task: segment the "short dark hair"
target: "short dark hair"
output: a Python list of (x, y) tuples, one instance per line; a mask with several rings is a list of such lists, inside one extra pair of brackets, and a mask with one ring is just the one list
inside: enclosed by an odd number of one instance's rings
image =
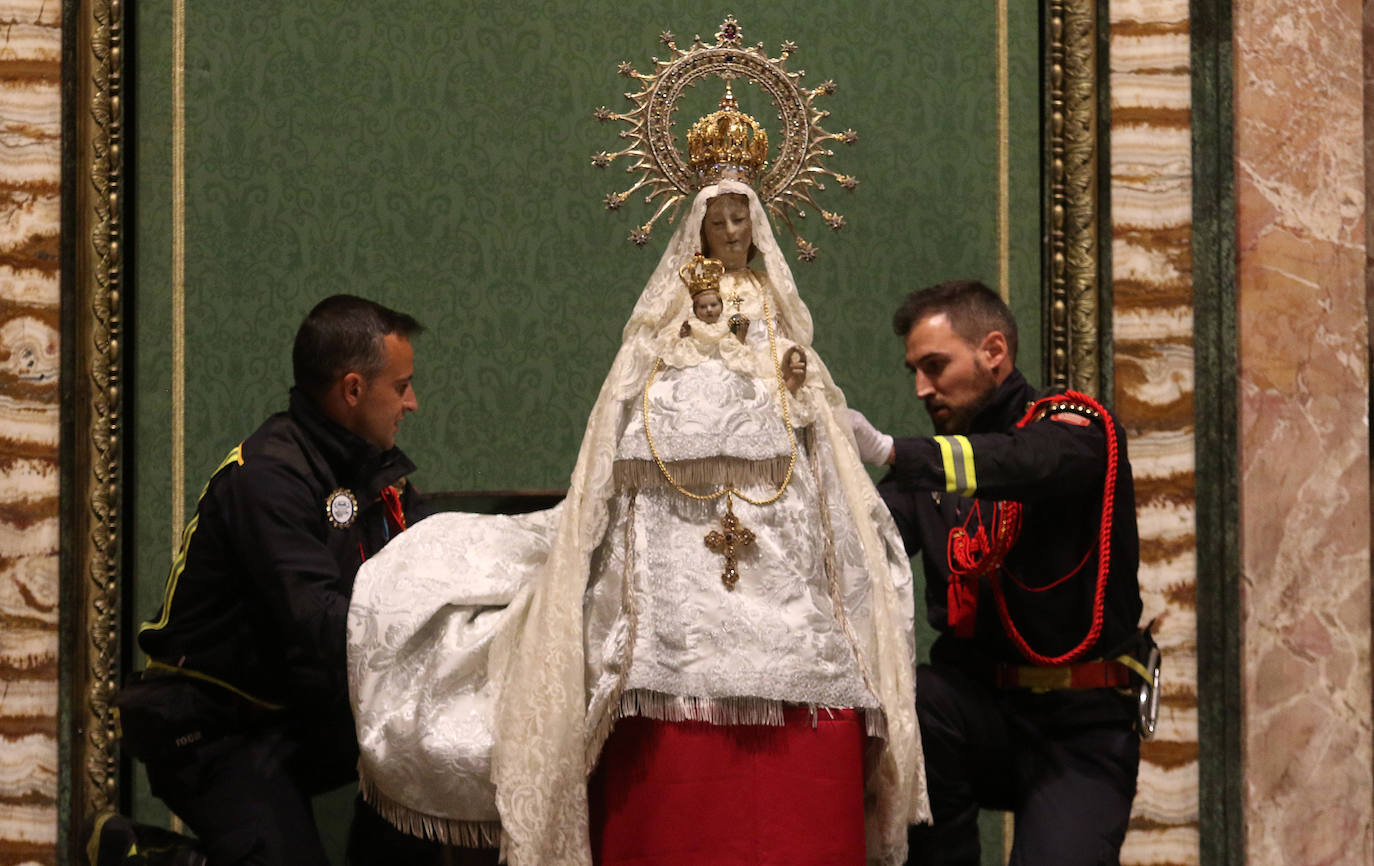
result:
[(381, 373), (386, 364), (385, 337), (392, 334), (407, 338), (423, 331), (423, 327), (413, 317), (357, 296), (340, 294), (321, 300), (305, 318), (296, 333), (292, 355), (295, 385), (311, 398), (318, 401), (335, 381), (350, 372), (357, 372), (368, 380)]
[(942, 313), (949, 317), (951, 328), (963, 339), (976, 345), (991, 331), (1000, 331), (1006, 339), (1010, 357), (1015, 361), (1018, 343), (1017, 326), (1009, 308), (998, 294), (979, 281), (971, 280), (954, 280), (911, 292), (893, 316), (893, 329), (898, 336), (906, 337), (914, 326), (925, 318)]

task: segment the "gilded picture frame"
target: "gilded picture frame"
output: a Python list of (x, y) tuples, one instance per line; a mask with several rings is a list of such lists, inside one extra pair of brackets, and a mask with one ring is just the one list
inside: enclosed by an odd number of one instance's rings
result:
[[(80, 829), (91, 815), (123, 805), (115, 696), (129, 651), (124, 579), (127, 426), (123, 416), (125, 384), (126, 238), (126, 5), (120, 0), (67, 0), (64, 6), (63, 356), (62, 625), (60, 736), (60, 862), (71, 862)], [(1099, 116), (1099, 22), (1096, 0), (1044, 0), (1042, 7), (1043, 309), (1046, 340), (1046, 381), (1096, 393), (1104, 389), (1101, 329), (1099, 162), (1105, 147)]]

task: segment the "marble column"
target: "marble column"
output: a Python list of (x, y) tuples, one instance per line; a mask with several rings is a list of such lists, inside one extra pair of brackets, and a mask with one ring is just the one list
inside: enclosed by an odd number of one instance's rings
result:
[(1136, 486), (1141, 547), (1140, 580), (1145, 622), (1157, 617), (1155, 635), (1166, 657), (1159, 726), (1155, 740), (1143, 744), (1138, 793), (1122, 858), (1124, 864), (1195, 864), (1199, 862), (1196, 568), (1193, 401), (1194, 381), (1191, 238), (1190, 44), (1188, 0), (1115, 0), (1110, 5), (1110, 37), (1112, 273), (1115, 405), (1127, 433)]
[(57, 811), (58, 609), (59, 251), (61, 3), (40, 0), (10, 0), (0, 12), (0, 863), (49, 864), (56, 863)]
[(1241, 426), (1241, 522), (1244, 682), (1243, 730), (1247, 861), (1268, 864), (1366, 864), (1374, 861), (1374, 825), (1371, 821), (1370, 540), (1367, 318), (1365, 271), (1362, 3), (1357, 0), (1255, 0), (1234, 5), (1236, 219)]

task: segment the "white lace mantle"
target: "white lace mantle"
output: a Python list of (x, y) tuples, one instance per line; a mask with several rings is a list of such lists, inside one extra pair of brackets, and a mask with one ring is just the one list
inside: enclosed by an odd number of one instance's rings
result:
[[(812, 325), (756, 195), (745, 185), (728, 181), (701, 191), (682, 221), (629, 319), (621, 348), (591, 413), (564, 504), (550, 512), (518, 518), (442, 514), (411, 527), (359, 571), (349, 617), (350, 690), (359, 732), (363, 784), (396, 823), (446, 838), (477, 838), (500, 820), (503, 855), (514, 866), (554, 863), (590, 866), (585, 779), (616, 716), (666, 670), (681, 683), (698, 675), (709, 685), (711, 660), (667, 611), (656, 610), (635, 566), (615, 568), (609, 559), (640, 544), (629, 499), (645, 498), (647, 515), (668, 516), (667, 488), (616, 492), (615, 464), (636, 446), (624, 440), (660, 347), (656, 337), (690, 315), (676, 270), (696, 251), (704, 206), (716, 194), (747, 195), (769, 301), (780, 331), (808, 352), (807, 399), (797, 400), (812, 445), (796, 471), (811, 481), (796, 490), (795, 514), (810, 513), (812, 523), (777, 527), (763, 510), (739, 515), (773, 544), (745, 598), (784, 600), (782, 618), (740, 611), (720, 621), (741, 630), (718, 638), (716, 647), (755, 661), (751, 691), (768, 694), (702, 695), (717, 703), (737, 698), (831, 706), (877, 705), (887, 730), (865, 779), (869, 862), (897, 866), (905, 859), (907, 823), (930, 818), (914, 706), (911, 574), (899, 535), (859, 460), (851, 432), (838, 418), (844, 399), (811, 345)], [(799, 640), (777, 630), (781, 620), (804, 624), (803, 651), (820, 668), (814, 685), (800, 668), (789, 668), (770, 642)], [(777, 439), (759, 422), (758, 437), (732, 444), (742, 458), (778, 456)], [(764, 579), (776, 564), (804, 577), (784, 585)], [(679, 458), (722, 456), (674, 439)], [(661, 590), (694, 596), (686, 582)], [(673, 661), (674, 640), (685, 640), (686, 652)], [(756, 385), (758, 408), (773, 395)], [(743, 581), (749, 580), (750, 560), (742, 559)], [(408, 810), (420, 819), (397, 821)]]

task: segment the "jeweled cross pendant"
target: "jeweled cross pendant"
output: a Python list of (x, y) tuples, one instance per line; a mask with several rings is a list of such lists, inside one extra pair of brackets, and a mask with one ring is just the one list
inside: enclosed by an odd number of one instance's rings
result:
[(722, 581), (727, 589), (733, 589), (739, 578), (736, 562), (737, 547), (746, 547), (754, 543), (755, 535), (750, 529), (741, 526), (732, 509), (732, 504), (727, 500), (727, 510), (721, 519), (722, 531), (712, 530), (705, 538), (706, 545), (714, 551), (722, 554), (725, 559), (725, 569), (722, 575)]

